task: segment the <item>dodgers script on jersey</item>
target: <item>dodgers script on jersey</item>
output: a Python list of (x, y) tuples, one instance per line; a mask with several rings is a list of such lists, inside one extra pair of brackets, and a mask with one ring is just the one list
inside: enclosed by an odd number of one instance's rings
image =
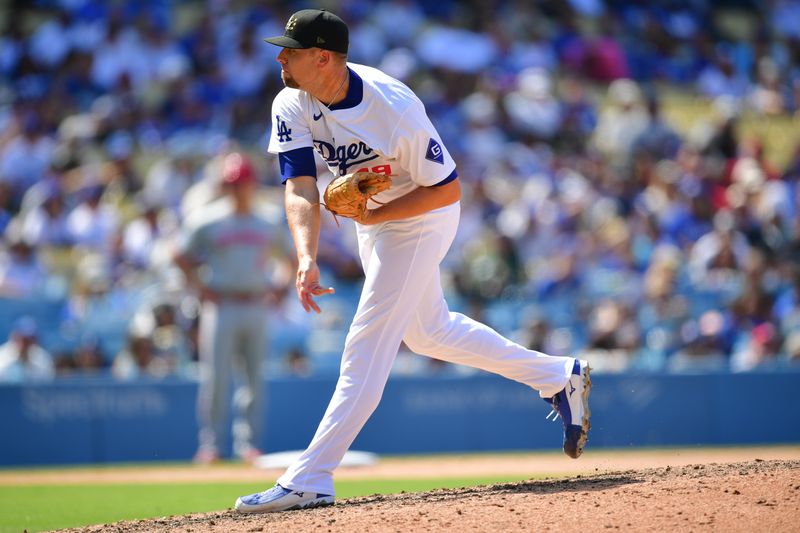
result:
[(392, 188), (374, 197), (378, 202), (385, 203), (401, 196), (420, 186), (433, 186), (454, 174), (455, 164), (425, 112), (423, 104), (406, 85), (376, 69), (348, 62), (350, 73), (350, 86), (344, 101), (329, 108), (304, 91), (285, 87), (275, 99), (272, 108), (272, 132), (269, 145), (269, 152), (278, 154), (312, 146), (336, 177), (361, 170), (393, 175)]

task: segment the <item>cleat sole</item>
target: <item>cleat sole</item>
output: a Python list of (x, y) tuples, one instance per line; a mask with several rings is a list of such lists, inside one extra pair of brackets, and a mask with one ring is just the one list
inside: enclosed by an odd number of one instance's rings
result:
[(587, 365), (584, 377), (583, 389), (581, 398), (583, 410), (583, 414), (581, 422), (581, 434), (578, 441), (575, 458), (579, 457), (582, 453), (588, 438), (588, 432), (591, 426), (590, 421), (591, 414), (588, 399), (592, 384), (590, 377), (590, 372), (591, 368)]

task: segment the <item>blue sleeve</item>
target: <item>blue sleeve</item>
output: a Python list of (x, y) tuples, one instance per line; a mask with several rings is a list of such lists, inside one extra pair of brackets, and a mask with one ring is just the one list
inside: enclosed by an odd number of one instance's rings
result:
[(289, 179), (300, 176), (307, 176), (317, 177), (316, 166), (314, 158), (313, 148), (309, 147), (305, 147), (279, 153), (279, 162), (282, 179), (283, 184)]
[(441, 186), (451, 182), (458, 178), (458, 175), (456, 170), (454, 169), (449, 176), (448, 176), (439, 182), (433, 185), (434, 186)]

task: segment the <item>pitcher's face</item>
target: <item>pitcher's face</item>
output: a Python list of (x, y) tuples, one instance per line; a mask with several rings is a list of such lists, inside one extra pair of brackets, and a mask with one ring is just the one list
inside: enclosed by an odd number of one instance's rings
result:
[(317, 48), (299, 49), (283, 48), (276, 58), (281, 66), (281, 77), (284, 84), (287, 87), (304, 90), (311, 86), (316, 81), (318, 74), (315, 64), (318, 62), (318, 57), (321, 50)]

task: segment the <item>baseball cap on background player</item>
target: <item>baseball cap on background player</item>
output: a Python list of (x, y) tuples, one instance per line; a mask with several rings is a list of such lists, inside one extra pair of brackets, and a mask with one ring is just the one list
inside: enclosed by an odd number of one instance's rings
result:
[(222, 185), (238, 185), (248, 183), (254, 183), (256, 180), (254, 167), (248, 157), (241, 153), (237, 152), (233, 152), (226, 155), (223, 161), (222, 180)]
[(314, 9), (306, 9), (294, 13), (287, 22), (284, 35), (263, 39), (267, 42), (284, 48), (303, 49), (316, 47), (346, 54), (349, 46), (349, 31), (347, 25), (340, 17), (326, 10)]

